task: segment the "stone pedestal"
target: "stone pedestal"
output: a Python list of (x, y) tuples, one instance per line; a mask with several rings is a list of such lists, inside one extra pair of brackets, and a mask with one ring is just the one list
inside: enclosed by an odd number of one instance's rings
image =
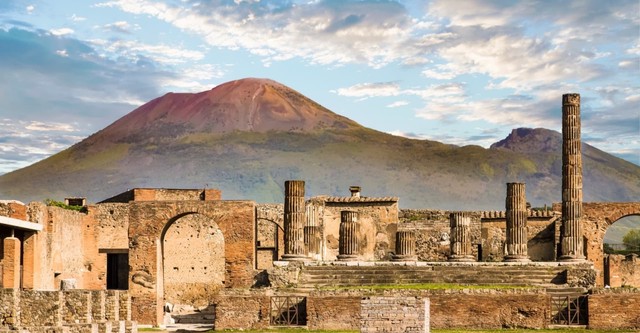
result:
[(4, 254), (2, 276), (2, 284), (3, 288), (16, 289), (20, 289), (20, 280), (21, 274), (20, 270), (21, 262), (21, 243), (19, 239), (15, 237), (8, 237), (4, 239), (3, 254)]
[(341, 211), (341, 220), (339, 234), (339, 254), (336, 259), (343, 261), (355, 261), (359, 259), (359, 244), (358, 236), (359, 232), (358, 213), (353, 211)]
[(475, 261), (472, 251), (470, 225), (471, 227), (471, 218), (469, 214), (465, 212), (453, 212), (449, 214), (450, 226), (450, 252), (449, 261), (462, 262)]
[(304, 185), (304, 181), (296, 180), (290, 180), (285, 182), (284, 226), (284, 253), (281, 260), (308, 260), (304, 242), (304, 228), (306, 221), (306, 210), (304, 197), (305, 193)]
[(583, 234), (581, 221), (582, 215), (582, 201), (583, 197), (582, 186), (581, 126), (580, 113), (580, 94), (564, 94), (562, 98), (562, 130), (563, 136), (562, 159), (562, 216), (559, 261), (585, 261), (583, 247)]
[(528, 243), (527, 228), (527, 213), (525, 191), (525, 183), (507, 183), (506, 210), (506, 252), (504, 257), (504, 261), (509, 262), (517, 261), (522, 262), (530, 261), (528, 254), (527, 241)]
[(417, 257), (415, 254), (415, 233), (412, 231), (398, 231), (396, 234), (395, 253), (392, 257), (392, 261), (417, 261)]

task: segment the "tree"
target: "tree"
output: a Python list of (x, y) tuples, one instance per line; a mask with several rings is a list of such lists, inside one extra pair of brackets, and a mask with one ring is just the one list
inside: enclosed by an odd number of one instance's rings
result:
[(640, 250), (640, 229), (632, 229), (624, 235), (623, 240), (624, 245), (625, 245), (627, 250), (636, 251)]

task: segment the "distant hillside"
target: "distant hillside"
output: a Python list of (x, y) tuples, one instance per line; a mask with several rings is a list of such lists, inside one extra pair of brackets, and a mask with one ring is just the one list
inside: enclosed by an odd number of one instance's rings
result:
[[(28, 167), (0, 176), (0, 199), (8, 198), (26, 201), (86, 195), (90, 202), (97, 202), (133, 187), (216, 188), (223, 190), (223, 199), (248, 199), (260, 202), (282, 202), (284, 181), (290, 179), (306, 179), (307, 196), (323, 194), (347, 195), (349, 185), (361, 185), (365, 196), (400, 196), (400, 206), (407, 208), (478, 209), (504, 209), (506, 182), (521, 181), (527, 184), (527, 198), (535, 207), (560, 201), (561, 185), (561, 134), (543, 129), (516, 129), (505, 139), (487, 149), (477, 146), (459, 147), (426, 140), (414, 140), (390, 135), (366, 128), (323, 107), (292, 89), (271, 80), (259, 79), (245, 79), (227, 83), (205, 92), (194, 94), (168, 94), (143, 105), (104, 129), (66, 150)], [(584, 144), (584, 201), (633, 201), (640, 197), (640, 167)]]

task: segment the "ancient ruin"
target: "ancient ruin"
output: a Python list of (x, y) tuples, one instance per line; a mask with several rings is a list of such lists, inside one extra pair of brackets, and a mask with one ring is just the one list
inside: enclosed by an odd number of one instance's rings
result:
[[(398, 197), (368, 197), (360, 186), (349, 186), (347, 196), (305, 197), (305, 180), (283, 180), (284, 203), (260, 205), (252, 201), (224, 200), (216, 189), (167, 189), (135, 188), (95, 204), (88, 204), (78, 197), (58, 207), (36, 202), (0, 201), (0, 329), (4, 332), (98, 332), (135, 332), (138, 325), (164, 326), (182, 322), (208, 323), (217, 329), (260, 329), (279, 326), (372, 331), (377, 324), (393, 330), (392, 319), (402, 315), (408, 329), (423, 331), (426, 318), (432, 328), (539, 328), (576, 325), (592, 328), (640, 329), (640, 314), (633, 311), (640, 302), (640, 261), (637, 256), (606, 256), (603, 251), (603, 238), (608, 227), (625, 216), (640, 215), (640, 202), (620, 203), (583, 203), (580, 140), (579, 94), (563, 95), (563, 168), (562, 201), (538, 210), (526, 205), (525, 184), (516, 181), (506, 184), (505, 211), (457, 211), (400, 209)], [(384, 325), (367, 318), (388, 318)], [(396, 314), (398, 307), (408, 310)]]

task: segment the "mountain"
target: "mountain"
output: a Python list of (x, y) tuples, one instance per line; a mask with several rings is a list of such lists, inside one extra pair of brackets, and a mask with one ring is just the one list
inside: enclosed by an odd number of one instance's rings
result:
[[(226, 83), (202, 93), (169, 93), (138, 108), (97, 133), (61, 152), (28, 167), (0, 176), (0, 199), (41, 200), (46, 198), (61, 199), (66, 196), (83, 196), (93, 203), (135, 187), (200, 188), (221, 188), (224, 199), (249, 199), (261, 202), (282, 202), (284, 181), (290, 179), (306, 179), (307, 195), (348, 195), (349, 185), (361, 185), (365, 196), (399, 196), (401, 207), (469, 210), (476, 209), (504, 209), (506, 182), (527, 182), (527, 199), (535, 206), (559, 202), (561, 194), (561, 134), (543, 129), (516, 129), (506, 138), (487, 149), (477, 146), (460, 147), (427, 140), (414, 140), (375, 131), (334, 113), (292, 89), (274, 81), (263, 79), (244, 79)], [(584, 183), (584, 201), (632, 201), (640, 197), (640, 167), (583, 143)]]

